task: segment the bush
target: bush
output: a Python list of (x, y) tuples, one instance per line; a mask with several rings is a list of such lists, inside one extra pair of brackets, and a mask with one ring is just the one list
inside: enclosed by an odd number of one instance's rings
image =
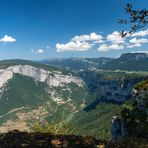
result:
[(128, 134), (129, 136), (144, 137), (148, 134), (147, 131), (148, 131), (147, 120), (147, 116), (145, 108), (141, 109), (139, 109), (135, 103), (131, 103), (124, 105), (124, 109), (123, 109), (121, 114), (128, 132)]
[(38, 123), (36, 123), (32, 126), (32, 130), (35, 132), (48, 133), (49, 133), (53, 135), (65, 135), (70, 134), (74, 132), (74, 129), (70, 129), (70, 124), (64, 121), (63, 121), (59, 123), (57, 123), (52, 121), (51, 123), (41, 124), (37, 122)]

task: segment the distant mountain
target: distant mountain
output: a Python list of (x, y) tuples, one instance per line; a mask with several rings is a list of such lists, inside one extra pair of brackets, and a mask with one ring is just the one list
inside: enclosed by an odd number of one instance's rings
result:
[(71, 58), (63, 59), (59, 58), (47, 59), (40, 61), (40, 62), (45, 64), (54, 66), (63, 67), (76, 71), (81, 70), (87, 70), (99, 68), (105, 64), (113, 60), (112, 58), (108, 58), (103, 57), (99, 58)]
[(107, 70), (121, 70), (138, 71), (148, 71), (148, 54), (146, 53), (125, 53), (127, 54), (122, 54), (119, 58), (115, 59), (111, 58), (99, 57), (101, 58), (70, 58), (64, 59), (60, 58), (50, 59), (46, 59), (39, 62), (41, 63), (59, 67), (63, 67), (76, 71), (85, 70), (83, 71), (90, 70), (94, 70), (98, 69)]
[(116, 69), (122, 70), (137, 71), (148, 71), (148, 54), (146, 53), (125, 53), (127, 54), (123, 54), (118, 58), (113, 60), (108, 63), (107, 63), (101, 67), (103, 68), (101, 69), (108, 70), (118, 70)]

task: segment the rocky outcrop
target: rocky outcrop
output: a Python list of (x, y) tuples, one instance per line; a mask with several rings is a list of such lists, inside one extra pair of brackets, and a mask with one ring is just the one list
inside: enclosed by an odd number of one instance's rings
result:
[(0, 87), (1, 89), (4, 85), (5, 83), (6, 85), (7, 81), (13, 77), (13, 75), (12, 71), (8, 70), (9, 69), (3, 70), (5, 69), (0, 69)]
[(112, 142), (116, 142), (115, 141), (124, 137), (127, 135), (127, 131), (124, 124), (123, 119), (117, 116), (113, 116), (112, 119)]
[(81, 148), (85, 147), (86, 148), (94, 148), (98, 147), (102, 148), (109, 147), (109, 144), (105, 141), (98, 140), (92, 137), (85, 137), (73, 135), (52, 135), (49, 133), (32, 133), (22, 132), (15, 130), (4, 134), (0, 135), (0, 147), (3, 148), (13, 148), (11, 147), (20, 148), (24, 148), (22, 147), (31, 148), (42, 148), (40, 147), (47, 148)]
[(59, 87), (60, 86), (64, 86), (65, 84), (74, 83), (78, 85), (79, 86), (83, 86), (83, 84), (82, 80), (78, 78), (71, 75), (63, 75), (61, 72), (57, 71), (50, 71), (39, 68), (34, 67), (29, 65), (14, 65), (16, 66), (11, 66), (5, 69), (0, 69), (0, 88), (2, 88), (8, 81), (8, 80), (12, 79), (14, 74), (19, 74), (30, 77), (34, 78), (34, 80), (42, 82), (46, 82), (49, 86)]
[[(128, 77), (126, 73), (121, 75), (120, 77), (113, 78), (107, 79), (109, 78), (105, 77), (100, 73), (90, 71), (84, 72), (79, 73), (79, 75), (88, 86), (90, 92), (96, 92), (97, 94), (97, 100), (103, 99), (101, 100), (115, 101), (121, 103), (131, 98), (133, 89), (133, 86), (137, 83), (143, 80), (148, 79), (148, 77), (146, 76), (134, 76), (134, 74), (131, 78), (131, 76)], [(118, 73), (116, 74), (115, 72), (115, 75), (118, 75)]]

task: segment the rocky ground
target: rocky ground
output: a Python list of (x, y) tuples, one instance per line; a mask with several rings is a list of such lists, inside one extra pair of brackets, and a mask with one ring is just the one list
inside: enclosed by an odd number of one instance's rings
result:
[(65, 136), (60, 135), (58, 136), (54, 136), (47, 133), (31, 133), (15, 131), (11, 131), (11, 132), (5, 134), (1, 134), (0, 137), (0, 148), (84, 148), (82, 147), (86, 148), (101, 147), (99, 148), (106, 146), (102, 143), (107, 143), (104, 141), (99, 141), (94, 138), (90, 137), (83, 137), (71, 135)]
[(61, 135), (55, 136), (48, 133), (34, 133), (20, 132), (16, 130), (6, 133), (0, 134), (0, 148), (147, 148), (148, 146), (147, 139), (136, 138), (132, 138), (121, 141), (118, 141), (115, 143), (114, 144), (110, 142), (102, 141), (96, 139), (92, 137), (86, 137), (71, 135)]

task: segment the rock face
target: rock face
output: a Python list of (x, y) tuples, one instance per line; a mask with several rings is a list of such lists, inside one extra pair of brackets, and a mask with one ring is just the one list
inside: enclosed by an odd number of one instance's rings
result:
[(118, 139), (123, 138), (127, 133), (124, 123), (122, 119), (123, 118), (116, 117), (118, 116), (113, 116), (112, 119), (112, 141), (114, 142)]
[[(88, 86), (89, 90), (92, 92), (96, 92), (97, 94), (97, 98), (98, 100), (101, 99), (110, 101), (123, 102), (130, 98), (132, 95), (133, 88), (134, 84), (135, 84), (145, 79), (148, 79), (148, 77), (138, 76), (136, 77), (132, 76), (127, 77), (126, 74), (120, 74), (120, 77), (112, 78), (106, 79), (108, 78), (104, 78), (104, 76), (99, 73), (90, 71), (91, 72), (83, 72), (79, 73), (80, 76), (83, 80)], [(118, 73), (113, 74), (116, 76), (117, 74)], [(110, 78), (110, 75), (109, 76)]]
[(49, 71), (39, 68), (34, 67), (29, 65), (15, 65), (17, 66), (12, 66), (5, 69), (0, 69), (0, 88), (2, 88), (8, 81), (8, 80), (12, 79), (14, 73), (15, 74), (22, 74), (20, 75), (28, 76), (34, 78), (34, 80), (42, 82), (46, 82), (49, 86), (55, 86), (53, 87), (64, 86), (66, 84), (70, 83), (74, 83), (78, 85), (79, 86), (83, 86), (83, 84), (82, 80), (71, 75), (64, 75), (60, 73), (62, 72), (56, 71)]
[(11, 71), (7, 69), (6, 70), (2, 69), (0, 71), (0, 87), (1, 89), (4, 85), (5, 83), (6, 85), (7, 81), (13, 77), (13, 75), (12, 71)]

